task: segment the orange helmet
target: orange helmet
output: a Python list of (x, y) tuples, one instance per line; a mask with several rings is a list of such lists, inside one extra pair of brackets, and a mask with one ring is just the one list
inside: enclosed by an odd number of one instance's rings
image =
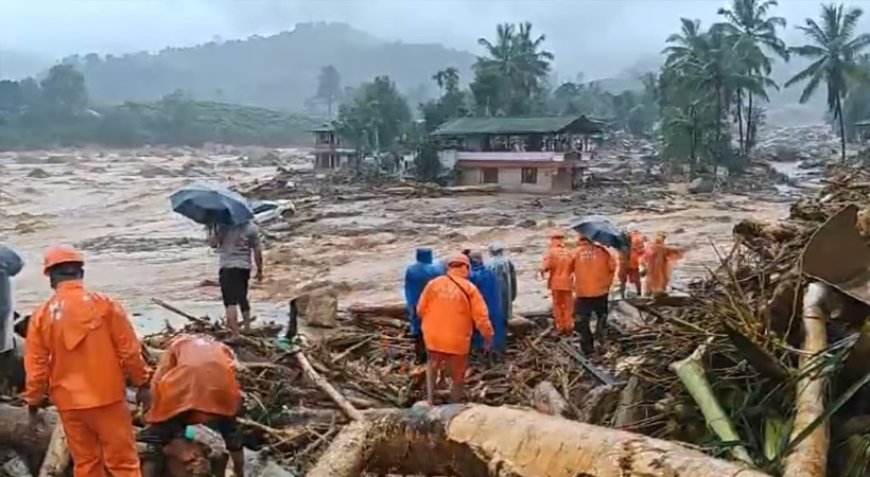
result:
[(84, 264), (84, 258), (82, 254), (74, 248), (67, 246), (56, 246), (48, 249), (44, 256), (44, 262), (43, 266), (45, 275), (47, 274), (51, 268), (57, 265), (65, 263), (77, 263)]
[(564, 238), (565, 237), (565, 233), (563, 231), (559, 230), (552, 230), (548, 236), (552, 239)]
[(466, 267), (470, 267), (470, 262), (469, 257), (463, 254), (457, 254), (449, 259), (448, 266), (461, 265), (465, 265)]

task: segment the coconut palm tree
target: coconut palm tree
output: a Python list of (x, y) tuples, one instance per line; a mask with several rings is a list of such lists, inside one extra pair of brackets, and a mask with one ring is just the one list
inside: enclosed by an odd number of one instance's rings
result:
[[(717, 12), (728, 20), (724, 25), (729, 34), (739, 36), (742, 40), (740, 46), (744, 49), (740, 54), (744, 60), (744, 66), (747, 72), (756, 75), (768, 77), (771, 71), (771, 58), (764, 53), (765, 49), (773, 52), (785, 61), (789, 59), (788, 49), (785, 44), (777, 35), (777, 28), (784, 28), (786, 24), (784, 17), (768, 16), (769, 11), (779, 3), (775, 0), (732, 0), (731, 9), (722, 8)], [(748, 154), (751, 142), (748, 134), (752, 131), (753, 105), (754, 94), (738, 88), (736, 100), (736, 113), (740, 134), (741, 151), (744, 155)], [(743, 100), (744, 95), (747, 100), (745, 116), (746, 136), (744, 141), (743, 127), (744, 123)], [(774, 82), (773, 87), (778, 88)]]
[(860, 8), (852, 7), (847, 9), (842, 5), (831, 4), (822, 6), (821, 25), (814, 20), (807, 18), (804, 26), (798, 27), (812, 43), (789, 49), (792, 53), (814, 61), (808, 67), (786, 82), (786, 87), (807, 81), (799, 101), (804, 104), (816, 91), (822, 82), (826, 84), (828, 109), (833, 115), (834, 120), (839, 122), (841, 142), (841, 160), (846, 161), (846, 138), (842, 103), (848, 92), (849, 81), (866, 81), (870, 75), (860, 67), (859, 62), (863, 51), (870, 47), (870, 34), (864, 33), (856, 35), (855, 28), (863, 12)]
[(494, 73), (501, 78), (498, 90), (498, 107), (492, 108), (503, 113), (513, 114), (525, 112), (532, 95), (540, 91), (542, 83), (550, 72), (550, 63), (553, 58), (552, 53), (541, 49), (545, 39), (545, 35), (532, 36), (532, 23), (526, 22), (518, 26), (513, 24), (498, 24), (494, 43), (484, 38), (479, 38), (479, 44), (485, 48), (487, 55), (479, 58), (475, 66), (476, 82), (486, 77), (490, 83)]

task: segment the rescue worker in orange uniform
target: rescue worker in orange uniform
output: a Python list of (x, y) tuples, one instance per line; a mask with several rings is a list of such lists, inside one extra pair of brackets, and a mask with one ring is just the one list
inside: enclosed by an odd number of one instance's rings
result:
[(541, 277), (547, 279), (548, 288), (551, 293), (554, 318), (556, 330), (561, 335), (572, 335), (574, 328), (573, 307), (574, 303), (573, 292), (573, 254), (564, 244), (564, 233), (560, 231), (553, 231), (550, 235), (550, 246), (544, 258), (540, 272)]
[(424, 339), (428, 353), (427, 384), (427, 395), (429, 402), (434, 404), (435, 384), (438, 372), (449, 368), (451, 379), (450, 401), (454, 403), (462, 401), (465, 375), (467, 370), (473, 330), (477, 329), (483, 338), (487, 350), (491, 349), (494, 331), (489, 319), (487, 307), (479, 290), (469, 281), (470, 269), (470, 260), (465, 254), (451, 257), (447, 263), (447, 274), (430, 281), (424, 289), (417, 309), (421, 322)]
[(620, 254), (619, 272), (620, 294), (624, 299), (626, 290), (626, 284), (629, 282), (635, 286), (638, 296), (642, 294), (642, 283), (640, 269), (641, 262), (644, 256), (647, 239), (641, 232), (634, 230), (628, 234), (630, 247), (627, 253)]
[(56, 247), (48, 250), (44, 258), (44, 272), (49, 278), (54, 295), (36, 310), (29, 323), (25, 356), (26, 378), (25, 400), (29, 408), (32, 424), (39, 421), (38, 412), (48, 397), (58, 410), (74, 465), (74, 477), (104, 477), (106, 469), (113, 477), (140, 477), (140, 463), (135, 441), (131, 415), (126, 402), (125, 380), (129, 379), (139, 390), (136, 397), (146, 401), (149, 370), (141, 356), (141, 344), (122, 306), (106, 296), (86, 290), (83, 285), (84, 259), (81, 253), (69, 247)]
[(644, 294), (648, 296), (661, 293), (666, 293), (670, 281), (672, 270), (677, 261), (681, 259), (684, 253), (681, 250), (666, 246), (666, 233), (659, 233), (650, 245), (649, 244), (645, 252), (644, 261), (645, 273)]
[(604, 335), (608, 310), (608, 297), (613, 281), (616, 270), (616, 261), (607, 248), (591, 241), (581, 234), (574, 252), (573, 261), (574, 291), (576, 298), (574, 309), (581, 338), (581, 348), (586, 355), (594, 352), (594, 340), (590, 327), (590, 321), (593, 315), (597, 316), (596, 323), (596, 333), (600, 340)]
[[(244, 464), (243, 447), (236, 419), (242, 403), (241, 389), (236, 377), (235, 356), (231, 349), (207, 336), (195, 335), (180, 335), (171, 342), (154, 374), (151, 385), (152, 405), (146, 416), (147, 427), (139, 434), (138, 440), (149, 445), (143, 463), (143, 477), (158, 477), (166, 474), (160, 470), (159, 460), (162, 448), (175, 438), (184, 435), (188, 425), (204, 424), (221, 433), (232, 460), (234, 473), (239, 477), (244, 477)], [(226, 461), (217, 469), (213, 469), (215, 475), (225, 475)]]

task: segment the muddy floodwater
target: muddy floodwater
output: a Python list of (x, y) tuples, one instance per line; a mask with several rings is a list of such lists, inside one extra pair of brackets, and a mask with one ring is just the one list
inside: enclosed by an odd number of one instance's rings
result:
[[(544, 284), (535, 277), (549, 232), (553, 226), (565, 227), (584, 213), (606, 214), (620, 224), (651, 234), (666, 231), (672, 244), (686, 249), (686, 257), (675, 271), (677, 290), (717, 262), (713, 244), (728, 252), (733, 224), (744, 218), (773, 219), (787, 215), (786, 203), (743, 196), (717, 195), (703, 198), (686, 194), (684, 184), (665, 187), (643, 203), (623, 204), (618, 193), (604, 203), (595, 189), (560, 198), (519, 195), (492, 195), (411, 199), (389, 198), (325, 205), (322, 219), (282, 233), (266, 232), (266, 281), (253, 287), (254, 312), (265, 320), (282, 320), (288, 299), (300, 285), (313, 280), (328, 280), (341, 285), (341, 303), (400, 299), (404, 270), (418, 246), (431, 246), (441, 255), (498, 241), (507, 245), (519, 271), (519, 295), (516, 306), (519, 311), (544, 308), (548, 302)], [(217, 257), (206, 247), (203, 228), (170, 211), (169, 194), (186, 183), (203, 180), (236, 183), (267, 179), (276, 173), (276, 165), (241, 160), (237, 153), (209, 153), (193, 149), (121, 151), (88, 149), (0, 154), (0, 240), (20, 250), (28, 266), (15, 280), (17, 309), (25, 314), (51, 293), (41, 270), (41, 255), (47, 246), (70, 243), (86, 252), (86, 280), (89, 286), (124, 300), (142, 332), (150, 332), (178, 318), (151, 303), (152, 298), (162, 298), (196, 315), (222, 316), (217, 286)], [(304, 151), (281, 151), (281, 159), (298, 165), (307, 161)]]

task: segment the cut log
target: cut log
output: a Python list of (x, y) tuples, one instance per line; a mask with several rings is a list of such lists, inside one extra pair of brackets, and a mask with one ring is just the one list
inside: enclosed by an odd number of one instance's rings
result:
[(619, 403), (614, 418), (614, 427), (620, 429), (626, 429), (631, 427), (636, 423), (642, 421), (643, 415), (641, 408), (638, 406), (643, 400), (642, 388), (639, 380), (636, 376), (632, 376), (620, 393)]
[(533, 389), (532, 405), (539, 412), (550, 415), (564, 417), (569, 413), (569, 406), (564, 397), (559, 392), (551, 382), (547, 381), (542, 381)]
[(358, 477), (365, 469), (365, 465), (371, 450), (367, 445), (372, 427), (372, 421), (357, 421), (346, 426), (332, 442), (326, 451), (320, 458), (314, 467), (307, 473), (307, 477)]
[(653, 477), (769, 477), (763, 473), (740, 464), (716, 459), (677, 444), (623, 431), (581, 423), (522, 409), (479, 405), (453, 405), (434, 408), (420, 404), (406, 411), (398, 411), (343, 431), (307, 477), (357, 477), (363, 472), (406, 475), (447, 475), (461, 477), (509, 476), (514, 477), (623, 477), (629, 475)]
[(407, 319), (407, 311), (405, 302), (394, 302), (392, 303), (354, 303), (349, 306), (348, 311), (353, 317), (374, 316), (389, 317), (403, 320)]
[(47, 452), (41, 466), (37, 477), (62, 477), (71, 463), (71, 459), (66, 437), (63, 426), (59, 422), (54, 428), (51, 435)]
[(308, 379), (310, 380), (328, 395), (351, 420), (362, 420), (363, 416), (346, 398), (339, 393), (337, 389), (317, 372), (306, 357), (302, 352), (297, 352), (294, 357)]
[[(796, 387), (796, 411), (791, 438), (794, 439), (825, 412), (825, 399), (827, 380), (826, 373), (813, 372), (808, 369), (816, 365), (816, 355), (826, 349), (828, 344), (826, 326), (827, 314), (822, 305), (828, 298), (830, 291), (828, 286), (818, 282), (808, 284), (803, 297), (803, 312), (802, 316), (804, 331), (803, 352), (800, 357), (798, 375), (802, 377), (798, 381)], [(795, 446), (791, 453), (785, 457), (784, 477), (824, 477), (826, 473), (829, 444), (829, 426), (827, 422), (820, 425), (806, 438)]]

